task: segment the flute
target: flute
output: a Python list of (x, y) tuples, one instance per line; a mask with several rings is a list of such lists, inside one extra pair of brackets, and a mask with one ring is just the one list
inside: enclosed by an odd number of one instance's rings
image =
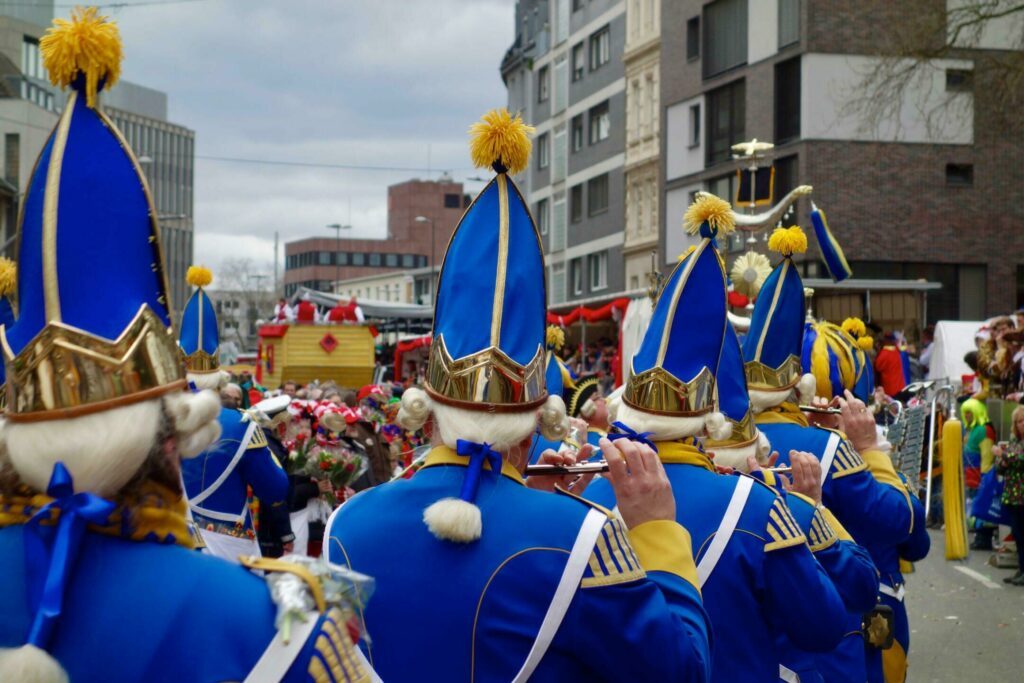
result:
[(803, 411), (822, 414), (833, 414), (837, 415), (842, 414), (842, 410), (840, 408), (832, 407), (821, 407), (810, 405), (799, 405), (799, 409)]
[(563, 465), (545, 464), (540, 464), (530, 465), (525, 468), (525, 476), (557, 476), (575, 474), (579, 475), (606, 472), (608, 471), (608, 464), (604, 459), (599, 461), (585, 462), (567, 466)]

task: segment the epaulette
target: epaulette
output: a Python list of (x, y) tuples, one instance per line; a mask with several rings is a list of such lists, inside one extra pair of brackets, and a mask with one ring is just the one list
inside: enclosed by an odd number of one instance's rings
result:
[(813, 553), (829, 547), (839, 540), (836, 533), (830, 524), (821, 513), (820, 509), (815, 509), (811, 522), (810, 528), (807, 538), (808, 544)]
[(253, 430), (251, 438), (247, 447), (247, 449), (261, 448), (269, 446), (263, 429), (259, 425)]
[(597, 539), (580, 584), (581, 588), (602, 587), (632, 582), (645, 578), (646, 574), (629, 541), (625, 526), (618, 517), (610, 517), (605, 523)]
[(835, 479), (862, 471), (867, 470), (868, 466), (859, 453), (858, 453), (845, 438), (840, 441), (832, 462), (832, 478)]
[(771, 540), (764, 546), (764, 552), (768, 552), (806, 543), (806, 538), (785, 502), (781, 497), (776, 497), (769, 511), (766, 526), (766, 533)]
[(311, 680), (333, 683), (368, 683), (372, 680), (363, 669), (355, 653), (355, 646), (349, 636), (344, 613), (336, 607), (332, 607), (322, 617), (319, 632), (315, 636), (313, 647), (314, 656), (310, 658), (308, 673)]

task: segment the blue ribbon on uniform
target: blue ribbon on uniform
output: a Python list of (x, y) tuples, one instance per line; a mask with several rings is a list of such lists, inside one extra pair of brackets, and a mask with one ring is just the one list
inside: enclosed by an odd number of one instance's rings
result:
[(457, 443), (457, 454), (461, 456), (469, 456), (468, 468), (459, 496), (464, 501), (473, 503), (476, 499), (484, 464), (489, 462), (492, 472), (496, 474), (500, 473), (502, 464), (501, 455), (486, 443), (479, 443), (459, 439)]
[[(62, 462), (56, 462), (47, 489), (47, 495), (54, 499), (38, 510), (25, 525), (26, 564), (30, 574), (43, 574), (45, 579), (27, 642), (42, 649), (46, 648), (61, 612), (66, 588), (87, 524), (106, 524), (116, 505), (88, 491), (75, 494), (71, 475)], [(59, 510), (59, 516), (55, 530), (51, 527), (43, 528), (42, 522), (49, 519), (52, 510)]]
[(611, 425), (618, 430), (618, 433), (611, 433), (606, 437), (613, 442), (619, 439), (628, 439), (635, 442), (647, 445), (657, 453), (657, 446), (648, 438), (653, 432), (647, 432), (639, 433), (623, 423), (616, 421)]

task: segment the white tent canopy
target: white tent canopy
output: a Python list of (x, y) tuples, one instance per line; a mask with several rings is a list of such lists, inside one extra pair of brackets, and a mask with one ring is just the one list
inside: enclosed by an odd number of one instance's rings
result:
[(974, 372), (963, 362), (964, 354), (976, 349), (975, 335), (984, 323), (980, 321), (938, 321), (935, 327), (934, 340), (929, 368), (928, 379), (937, 379), (948, 378), (952, 380), (959, 380), (961, 376)]

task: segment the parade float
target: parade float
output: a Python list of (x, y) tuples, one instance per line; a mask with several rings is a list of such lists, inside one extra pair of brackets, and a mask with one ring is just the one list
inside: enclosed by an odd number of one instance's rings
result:
[(278, 387), (284, 381), (293, 381), (303, 384), (316, 380), (323, 382), (331, 380), (344, 387), (357, 387), (372, 383), (375, 364), (375, 340), (371, 325), (361, 324), (325, 324), (277, 323), (262, 325), (259, 330), (257, 381), (268, 387)]

